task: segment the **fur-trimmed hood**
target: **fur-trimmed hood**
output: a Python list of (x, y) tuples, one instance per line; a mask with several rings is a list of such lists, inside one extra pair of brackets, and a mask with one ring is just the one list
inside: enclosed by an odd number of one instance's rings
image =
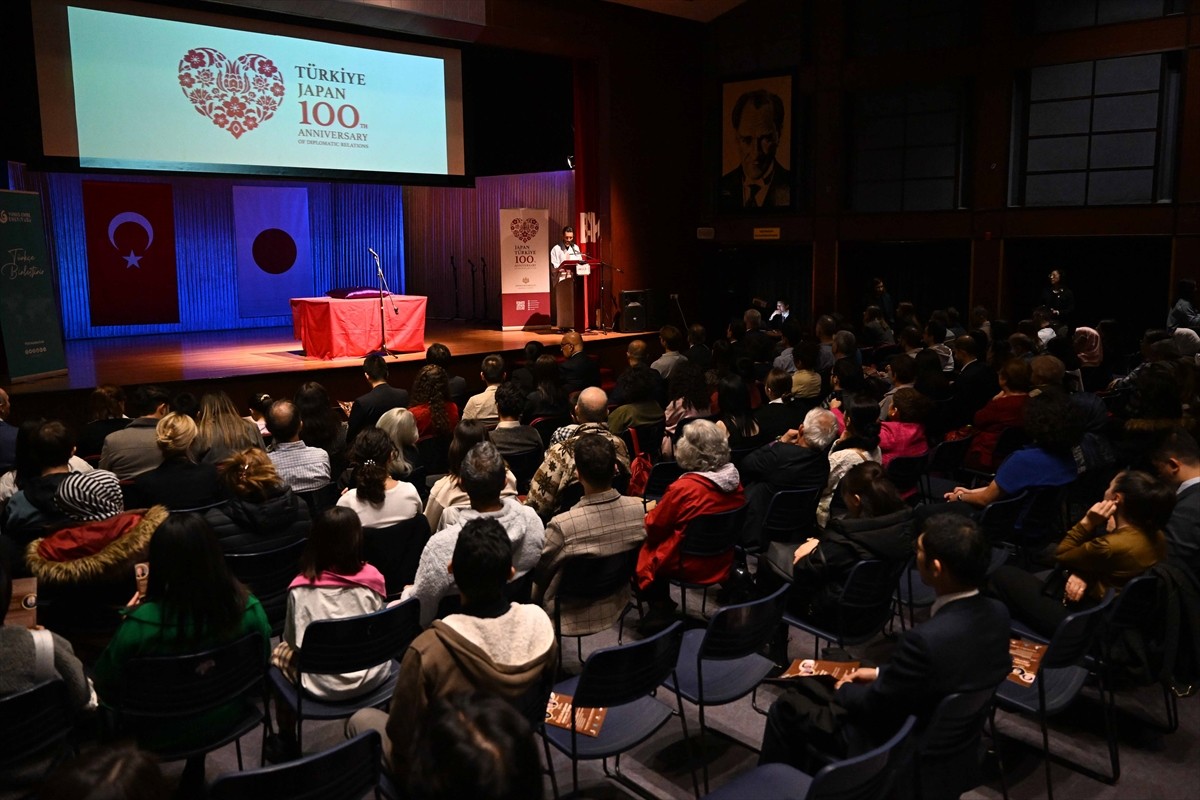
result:
[(132, 564), (145, 559), (152, 534), (170, 513), (165, 506), (155, 506), (145, 511), (128, 511), (105, 520), (61, 529), (46, 537), (33, 540), (26, 549), (26, 559), (30, 572), (41, 581), (53, 583), (80, 583), (112, 576), (123, 571), (130, 571)]

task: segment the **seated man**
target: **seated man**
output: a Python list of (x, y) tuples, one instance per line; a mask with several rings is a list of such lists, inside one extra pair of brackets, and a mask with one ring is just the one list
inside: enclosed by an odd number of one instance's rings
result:
[(43, 421), (31, 430), (27, 429), (29, 460), (36, 473), (23, 479), (22, 486), (7, 502), (0, 513), (0, 530), (22, 548), (33, 538), (45, 533), (47, 529), (68, 522), (67, 518), (54, 502), (54, 496), (58, 487), (73, 471), (70, 461), (75, 451), (74, 440), (68, 428), (59, 421)]
[(681, 352), (685, 342), (682, 332), (675, 325), (666, 325), (660, 330), (659, 339), (664, 351), (663, 355), (652, 363), (651, 367), (659, 373), (664, 380), (669, 380), (674, 369), (678, 362), (685, 359)]
[(498, 422), (499, 416), (497, 408), (496, 391), (505, 378), (505, 364), (502, 356), (498, 354), (490, 354), (482, 360), (480, 376), (486, 385), (484, 391), (470, 397), (463, 410), (462, 419), (477, 419), (488, 425), (492, 425)]
[(494, 430), (490, 432), (489, 439), (503, 455), (525, 452), (535, 449), (539, 451), (543, 451), (543, 443), (539, 432), (530, 426), (521, 424), (520, 418), (523, 411), (528, 393), (520, 385), (513, 381), (509, 381), (500, 385), (495, 392), (495, 402), (499, 420)]
[(393, 408), (407, 407), (410, 398), (407, 390), (392, 387), (388, 382), (388, 366), (383, 356), (373, 352), (365, 358), (362, 366), (364, 378), (371, 388), (368, 392), (356, 398), (351, 408), (347, 425), (347, 443), (352, 445), (358, 434), (365, 428), (373, 426), (385, 412)]
[(520, 504), (512, 497), (500, 497), (506, 486), (506, 468), (502, 457), (490, 442), (481, 442), (473, 447), (464, 458), (460, 470), (460, 485), (470, 499), (470, 508), (454, 507), (446, 509), (443, 516), (444, 527), (430, 538), (423, 549), (413, 585), (404, 588), (403, 599), (415, 596), (420, 598), (422, 626), (428, 626), (435, 618), (442, 598), (453, 594), (456, 588), (453, 573), (448, 573), (445, 566), (454, 550), (461, 532), (468, 521), (479, 518), (494, 518), (511, 540), (514, 554), (512, 558), (518, 576), (523, 575), (535, 566), (540, 557), (544, 541), (544, 526), (534, 511)]
[[(580, 556), (605, 556), (637, 548), (645, 538), (643, 503), (639, 498), (623, 496), (611, 487), (616, 468), (616, 452), (610, 441), (603, 436), (586, 436), (575, 446), (574, 457), (577, 476), (584, 489), (584, 497), (575, 507), (554, 517), (547, 526), (541, 558), (534, 572), (533, 601), (542, 604), (549, 613), (553, 613), (561, 567), (566, 560)], [(561, 614), (562, 633), (571, 636), (595, 633), (613, 626), (629, 598), (629, 587), (627, 582), (612, 595), (564, 604)]]
[(1152, 458), (1157, 473), (1176, 490), (1176, 503), (1165, 529), (1169, 559), (1187, 565), (1195, 575), (1200, 576), (1200, 449), (1194, 437), (1182, 428), (1177, 428), (1166, 435)]
[(817, 699), (798, 685), (770, 706), (759, 763), (786, 762), (814, 774), (822, 765), (810, 763), (812, 748), (835, 760), (860, 753), (887, 740), (911, 713), (922, 725), (946, 695), (997, 686), (1008, 674), (1012, 665), (1009, 649), (1009, 613), (1000, 602), (980, 595), (990, 557), (990, 544), (974, 522), (958, 515), (940, 515), (929, 519), (917, 541), (917, 567), (923, 581), (937, 592), (930, 620), (903, 633), (890, 661), (880, 668), (861, 667), (840, 681), (832, 698)]
[(295, 493), (320, 489), (331, 482), (331, 470), (329, 452), (319, 447), (311, 447), (301, 440), (300, 433), (303, 425), (295, 405), (289, 400), (278, 400), (271, 405), (267, 415), (267, 427), (272, 436), (273, 443), (267, 452), (279, 475)]
[(370, 728), (383, 733), (386, 767), (400, 779), (406, 774), (411, 760), (415, 729), (424, 712), (433, 701), (460, 692), (476, 690), (492, 691), (514, 704), (526, 699), (523, 695), (544, 684), (548, 690), (556, 665), (557, 646), (552, 623), (540, 606), (506, 602), (504, 595), (505, 584), (515, 575), (512, 544), (499, 520), (484, 518), (469, 521), (456, 538), (450, 559), (440, 567), (456, 582), (462, 599), (462, 610), (436, 622), (411, 643), (403, 656), (389, 712), (366, 708), (355, 713), (347, 723), (348, 738)]
[(579, 424), (572, 427), (568, 435), (561, 442), (553, 443), (546, 453), (544, 461), (533, 477), (526, 504), (534, 509), (542, 519), (547, 520), (559, 511), (559, 498), (564, 489), (576, 482), (574, 448), (580, 438), (589, 435), (602, 435), (612, 442), (616, 453), (620, 472), (627, 477), (630, 471), (630, 459), (624, 442), (609, 431), (607, 425), (607, 396), (600, 388), (592, 387), (580, 392), (574, 411), (575, 418)]

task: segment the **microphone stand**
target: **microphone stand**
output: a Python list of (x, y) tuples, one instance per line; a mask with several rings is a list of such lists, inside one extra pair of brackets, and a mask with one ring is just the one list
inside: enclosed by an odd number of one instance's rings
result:
[(601, 333), (606, 336), (609, 333), (610, 327), (605, 321), (604, 315), (607, 304), (605, 300), (606, 285), (605, 282), (605, 270), (606, 263), (602, 261), (596, 261), (599, 268), (599, 292), (597, 314), (597, 320)]
[(474, 322), (478, 320), (477, 307), (476, 274), (477, 268), (471, 259), (467, 259), (471, 272), (472, 294), (472, 317), (470, 321)]
[(481, 268), (483, 288), (483, 293), (484, 313), (483, 320), (486, 322), (491, 322), (489, 307), (489, 296), (487, 278), (487, 268), (485, 259), (481, 255)]
[[(368, 248), (376, 263), (379, 294), (380, 333), (381, 339), (377, 352), (384, 357), (397, 354), (387, 349), (386, 344), (386, 330), (384, 304), (385, 291), (390, 298), (390, 289), (387, 284), (378, 254), (374, 250)], [(398, 310), (392, 300), (394, 313), (398, 315)]]
[(453, 320), (460, 320), (459, 299), (459, 282), (457, 270), (453, 255), (450, 255), (450, 262), (453, 281), (455, 310)]

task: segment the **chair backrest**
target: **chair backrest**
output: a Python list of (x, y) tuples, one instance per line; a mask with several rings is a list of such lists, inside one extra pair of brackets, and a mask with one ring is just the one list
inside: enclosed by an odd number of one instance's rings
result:
[(642, 496), (647, 499), (660, 499), (672, 483), (684, 474), (684, 470), (674, 461), (659, 461), (652, 466)]
[(820, 488), (810, 489), (790, 489), (777, 491), (771, 496), (761, 530), (760, 541), (794, 541), (805, 533), (812, 532), (816, 525), (816, 512), (820, 495)]
[(296, 496), (303, 500), (309, 508), (310, 514), (314, 516), (321, 511), (331, 508), (335, 505), (339, 495), (338, 483), (332, 481), (317, 489), (301, 492), (295, 492)]
[(62, 680), (56, 678), (0, 699), (0, 770), (19, 765), (37, 754), (46, 752), (57, 743), (65, 755), (67, 740), (73, 729), (73, 716), (70, 709), (65, 685)]
[(393, 597), (414, 581), (422, 552), (432, 533), (425, 514), (417, 513), (414, 517), (389, 526), (363, 529), (363, 555), (365, 560), (376, 568), (384, 576), (389, 597)]
[(401, 603), (370, 614), (341, 619), (313, 621), (306, 629), (303, 646), (298, 650), (297, 665), (298, 671), (316, 674), (338, 674), (363, 670), (399, 657), (421, 631), (418, 598), (412, 598)]
[(1016, 524), (1016, 529), (1019, 533), (1021, 543), (1028, 545), (1060, 539), (1063, 533), (1063, 513), (1062, 509), (1067, 487), (1050, 487), (1031, 487)]
[(1131, 628), (1140, 629), (1150, 621), (1157, 618), (1159, 580), (1156, 575), (1144, 574), (1129, 581), (1116, 596), (1111, 606), (1108, 623), (1109, 630)]
[(681, 561), (688, 557), (707, 557), (732, 552), (737, 543), (744, 524), (747, 512), (747, 506), (743, 505), (732, 510), (700, 515), (690, 520), (684, 529), (682, 542), (679, 550)]
[(416, 443), (422, 465), (425, 469), (427, 475), (448, 473), (448, 452), (452, 437), (448, 435), (427, 435), (419, 438)]
[(853, 566), (843, 586), (842, 593), (838, 606), (839, 635), (843, 643), (856, 644), (873, 637), (892, 618), (892, 601), (900, 575), (907, 562), (892, 563), (876, 560), (862, 560)]
[(281, 765), (219, 776), (209, 787), (208, 797), (212, 800), (258, 800), (265, 797), (285, 797), (291, 800), (358, 800), (378, 786), (381, 772), (382, 742), (378, 731), (368, 730), (327, 750)]
[(584, 555), (568, 558), (563, 563), (555, 597), (559, 599), (597, 599), (609, 596), (628, 584), (635, 568), (640, 546), (636, 545), (625, 551), (602, 556)]
[(1039, 667), (1039, 673), (1048, 668), (1061, 668), (1076, 665), (1088, 655), (1104, 621), (1116, 593), (1110, 589), (1101, 602), (1090, 608), (1070, 614), (1058, 626), (1044, 654)]
[(551, 443), (550, 441), (554, 431), (563, 426), (571, 424), (572, 420), (569, 417), (564, 416), (560, 417), (539, 417), (534, 419), (529, 423), (541, 436), (544, 448), (548, 449)]
[(991, 703), (997, 687), (993, 686), (973, 691), (949, 694), (941, 700), (918, 738), (917, 751), (922, 758), (944, 757), (956, 754), (974, 746), (978, 741), (990, 711)]
[(993, 463), (998, 464), (1009, 455), (1025, 446), (1032, 439), (1023, 427), (1009, 427), (1002, 431), (993, 449)]
[(517, 480), (517, 493), (523, 495), (528, 493), (532, 478), (545, 458), (542, 449), (533, 448), (528, 450), (507, 454), (503, 457)]
[(741, 658), (759, 650), (778, 629), (791, 586), (786, 583), (772, 594), (746, 603), (721, 607), (711, 618), (697, 654), (698, 660), (729, 660)]
[(676, 622), (659, 633), (636, 642), (598, 650), (589, 655), (584, 664), (573, 698), (576, 707), (585, 708), (612, 707), (631, 702), (651, 693), (671, 674), (677, 661), (683, 634), (682, 622)]
[(961, 466), (970, 447), (972, 437), (966, 437), (962, 439), (944, 441), (935, 446), (929, 454), (926, 469), (927, 473), (944, 476), (949, 476)]
[(128, 661), (122, 671), (116, 709), (122, 720), (155, 719), (192, 716), (224, 705), (255, 690), (261, 690), (266, 669), (266, 646), (261, 635), (255, 632), (223, 645), (203, 651), (173, 655), (137, 657)]
[(630, 427), (633, 443), (637, 451), (631, 450), (629, 454), (631, 459), (640, 453), (646, 453), (652, 461), (656, 461), (660, 457), (663, 437), (665, 433), (665, 421)]
[(1023, 490), (1015, 495), (994, 501), (983, 508), (977, 520), (979, 525), (990, 541), (1005, 540), (1010, 540), (1028, 498), (1028, 490)]
[(899, 490), (903, 492), (917, 487), (919, 482), (927, 467), (928, 461), (928, 454), (923, 455), (899, 457), (891, 459), (888, 464), (886, 470), (888, 476)]
[(806, 796), (806, 800), (872, 800), (887, 797), (898, 767), (907, 759), (911, 746), (915, 717), (909, 716), (894, 735), (887, 742), (863, 754), (827, 765), (816, 774)]
[(280, 547), (259, 553), (226, 553), (224, 557), (227, 565), (235, 577), (249, 588), (263, 607), (274, 634), (281, 632), (286, 611), (286, 603), (289, 584), (297, 576), (299, 559), (307, 543), (307, 539), (298, 539)]

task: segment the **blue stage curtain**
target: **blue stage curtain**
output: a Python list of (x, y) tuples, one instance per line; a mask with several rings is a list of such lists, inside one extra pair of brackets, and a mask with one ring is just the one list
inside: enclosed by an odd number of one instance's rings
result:
[[(147, 334), (225, 330), (291, 325), (291, 316), (244, 318), (238, 316), (232, 196), (233, 185), (281, 185), (260, 180), (136, 175), (120, 176), (49, 173), (41, 183), (49, 197), (49, 233), (57, 269), (65, 338), (69, 340)], [(173, 187), (181, 322), (177, 324), (93, 327), (90, 320), (81, 182), (86, 180), (168, 183)], [(402, 188), (398, 186), (288, 182), (282, 185), (307, 187), (314, 263), (314, 296), (335, 287), (376, 285), (375, 266), (367, 248), (378, 251), (392, 292), (404, 293), (406, 282), (404, 261)]]

